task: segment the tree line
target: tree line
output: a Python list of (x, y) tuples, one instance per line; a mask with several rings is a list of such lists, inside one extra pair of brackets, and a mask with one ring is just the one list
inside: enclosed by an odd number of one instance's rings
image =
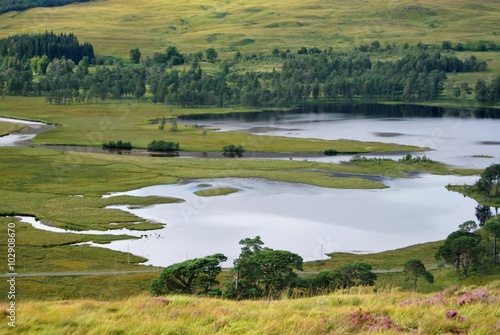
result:
[(20, 11), (31, 8), (38, 7), (52, 7), (61, 6), (72, 3), (77, 2), (81, 2), (92, 1), (90, 0), (2, 0), (0, 3), (0, 14), (10, 11)]
[(80, 44), (76, 36), (72, 33), (66, 34), (65, 33), (57, 34), (47, 31), (43, 34), (32, 34), (14, 35), (0, 40), (0, 57), (13, 57), (24, 62), (28, 61), (33, 57), (38, 57), (47, 56), (49, 60), (65, 58), (70, 59), (77, 63), (87, 56), (89, 61), (93, 61), (95, 57), (93, 46), (87, 42)]
[[(207, 71), (201, 68), (200, 63), (205, 60), (215, 62), (217, 55), (215, 49), (183, 56), (176, 47), (170, 46), (163, 52), (156, 53), (153, 58), (142, 58), (139, 49), (131, 49), (130, 63), (118, 62), (112, 67), (104, 65), (96, 66), (95, 71), (89, 71), (89, 67), (95, 60), (91, 46), (80, 45), (74, 35), (46, 33), (42, 35), (24, 35), (8, 38), (15, 42), (12, 46), (4, 40), (0, 41), (0, 94), (46, 96), (47, 102), (58, 104), (104, 102), (109, 99), (130, 98), (186, 107), (205, 106), (249, 106), (254, 107), (271, 106), (284, 107), (310, 100), (327, 100), (360, 98), (405, 101), (431, 100), (439, 97), (443, 91), (447, 72), (484, 71), (487, 67), (486, 63), (472, 56), (463, 60), (439, 48), (426, 46), (390, 47), (370, 46), (368, 50), (358, 48), (349, 52), (301, 48), (296, 52), (274, 50), (269, 57), (282, 59), (281, 68), (268, 72), (247, 71), (243, 72), (236, 69), (238, 64), (252, 55), (236, 54), (234, 58), (219, 61), (219, 69)], [(489, 83), (481, 79), (476, 86), (476, 97), (480, 103), (496, 104), (500, 98), (500, 76)], [(55, 38), (65, 42), (59, 46), (57, 55), (49, 52)], [(178, 64), (184, 64), (183, 70), (178, 68)]]

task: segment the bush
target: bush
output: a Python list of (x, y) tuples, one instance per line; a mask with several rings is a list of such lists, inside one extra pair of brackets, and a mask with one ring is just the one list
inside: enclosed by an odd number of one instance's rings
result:
[(162, 140), (158, 141), (154, 140), (152, 142), (148, 144), (147, 150), (149, 151), (158, 152), (172, 152), (179, 151), (180, 149), (179, 143), (175, 142), (169, 142)]
[(334, 156), (338, 154), (338, 151), (333, 149), (328, 149), (324, 151), (324, 154), (328, 156)]
[(241, 145), (236, 146), (232, 144), (231, 145), (227, 145), (223, 147), (223, 151), (224, 151), (223, 155), (229, 157), (233, 157), (237, 156), (238, 157), (242, 157), (245, 151)]
[(132, 148), (132, 146), (130, 142), (123, 142), (120, 140), (116, 142), (112, 141), (107, 142), (109, 143), (103, 143), (102, 146), (103, 149), (107, 149), (126, 150), (131, 150)]

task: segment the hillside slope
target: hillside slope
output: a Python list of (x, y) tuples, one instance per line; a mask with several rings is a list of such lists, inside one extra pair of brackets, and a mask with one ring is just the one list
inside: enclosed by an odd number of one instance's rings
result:
[(346, 48), (376, 40), (382, 42), (440, 43), (446, 39), (454, 43), (481, 40), (488, 40), (500, 44), (500, 30), (497, 24), (500, 11), (500, 2), (496, 0), (484, 0), (479, 4), (473, 0), (306, 0), (230, 0), (226, 1), (208, 0), (168, 1), (164, 0), (102, 0), (50, 8), (35, 8), (20, 13), (10, 12), (0, 15), (0, 38), (14, 34), (43, 32), (47, 30), (57, 32), (74, 32), (80, 40), (93, 43), (98, 54), (127, 56), (130, 48), (139, 47), (144, 55), (151, 55), (169, 45), (177, 45), (183, 52), (202, 51), (209, 47), (215, 47), (221, 53), (269, 51), (276, 47), (293, 49), (303, 46)]

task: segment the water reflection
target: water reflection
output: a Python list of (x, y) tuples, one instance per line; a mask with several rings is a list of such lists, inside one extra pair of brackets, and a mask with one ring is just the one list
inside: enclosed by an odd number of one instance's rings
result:
[[(208, 180), (198, 180), (177, 185), (160, 185), (112, 195), (153, 196), (168, 196), (184, 198), (186, 202), (178, 204), (158, 205), (147, 208), (130, 209), (125, 206), (113, 206), (147, 219), (166, 223), (166, 227), (157, 232), (165, 238), (158, 240), (118, 241), (109, 245), (112, 249), (131, 252), (149, 258), (148, 264), (164, 266), (190, 258), (221, 252), (230, 258), (228, 265), (239, 255), (239, 239), (260, 235), (267, 246), (277, 249), (286, 249), (297, 253), (307, 260), (324, 258), (320, 250), (326, 253), (336, 251), (367, 251), (372, 252), (398, 248), (414, 244), (443, 239), (465, 221), (474, 218), (475, 201), (458, 194), (447, 191), (443, 186), (449, 183), (456, 184), (473, 183), (478, 177), (435, 176), (423, 175), (413, 179), (391, 179), (385, 181), (391, 188), (383, 190), (337, 190), (298, 184), (266, 181), (261, 179), (240, 179), (232, 178)], [(209, 184), (213, 187), (232, 187), (240, 190), (236, 193), (225, 196), (205, 198), (196, 196), (193, 192), (206, 186), (201, 184)]]
[[(432, 159), (447, 164), (468, 168), (484, 168), (494, 163), (498, 163), (500, 156), (500, 109), (459, 109), (410, 105), (353, 104), (349, 105), (306, 106), (289, 111), (270, 111), (250, 113), (210, 114), (187, 116), (185, 121), (218, 128), (222, 131), (248, 131), (256, 134), (303, 138), (316, 138), (329, 140), (344, 139), (402, 144), (429, 148), (432, 150), (424, 154)], [(328, 162), (333, 161), (337, 162), (341, 158), (321, 157), (314, 160)], [(350, 159), (343, 156), (342, 160)], [(476, 157), (482, 154), (482, 158)], [(381, 157), (392, 157), (385, 155)]]

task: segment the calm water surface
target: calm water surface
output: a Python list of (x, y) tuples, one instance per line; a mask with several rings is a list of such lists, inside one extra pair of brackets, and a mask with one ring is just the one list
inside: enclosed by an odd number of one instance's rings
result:
[[(411, 179), (383, 179), (390, 188), (382, 190), (337, 190), (311, 186), (267, 181), (259, 179), (227, 179), (186, 181), (177, 185), (160, 185), (107, 196), (125, 194), (137, 196), (169, 196), (184, 198), (186, 203), (158, 205), (145, 208), (131, 209), (124, 206), (111, 206), (133, 213), (142, 218), (167, 224), (163, 229), (150, 232), (131, 232), (136, 236), (147, 235), (136, 241), (119, 241), (103, 246), (115, 250), (126, 251), (149, 258), (147, 264), (165, 266), (190, 258), (221, 252), (229, 257), (228, 266), (239, 255), (239, 239), (260, 235), (267, 246), (277, 249), (285, 249), (298, 253), (306, 260), (326, 258), (325, 253), (337, 251), (373, 252), (398, 248), (413, 244), (443, 239), (465, 221), (474, 219), (476, 202), (445, 189), (446, 184), (472, 184), (478, 177), (420, 175)], [(470, 117), (471, 113), (456, 110), (408, 107), (377, 107), (351, 107), (349, 113), (336, 107), (326, 108), (311, 107), (300, 112), (278, 112), (239, 114), (227, 117), (208, 115), (181, 121), (219, 128), (223, 131), (240, 130), (261, 134), (307, 138), (336, 139), (388, 142), (428, 147), (432, 150), (424, 154), (432, 159), (457, 166), (482, 168), (500, 161), (500, 118), (497, 111), (480, 111)], [(203, 182), (216, 187), (237, 187), (239, 192), (225, 196), (205, 198), (194, 195)], [(350, 159), (345, 156), (316, 158), (321, 161), (332, 162)], [(471, 156), (482, 154), (494, 158), (475, 158)], [(265, 142), (265, 136), (256, 140)], [(402, 154), (390, 157), (398, 159)], [(49, 229), (41, 225), (37, 226), (42, 229)]]
[[(114, 206), (149, 220), (165, 223), (166, 227), (153, 236), (137, 241), (118, 241), (109, 245), (112, 249), (131, 252), (149, 258), (148, 264), (164, 266), (193, 257), (200, 257), (217, 252), (222, 252), (230, 258), (228, 265), (239, 253), (239, 239), (260, 235), (267, 246), (277, 249), (285, 249), (298, 253), (306, 260), (325, 258), (324, 253), (336, 251), (371, 252), (393, 249), (419, 243), (443, 239), (461, 223), (474, 217), (475, 202), (456, 193), (448, 192), (442, 185), (451, 184), (473, 183), (476, 177), (437, 176), (422, 175), (414, 179), (395, 179), (386, 181), (390, 188), (383, 190), (339, 190), (255, 179), (233, 179), (199, 180), (177, 185), (160, 185), (112, 195), (152, 196), (171, 196), (185, 198), (185, 203), (160, 205), (139, 209), (130, 209), (125, 206)], [(207, 183), (215, 187), (236, 187), (241, 191), (231, 195), (206, 198), (196, 196), (194, 192), (200, 188), (200, 183)]]

